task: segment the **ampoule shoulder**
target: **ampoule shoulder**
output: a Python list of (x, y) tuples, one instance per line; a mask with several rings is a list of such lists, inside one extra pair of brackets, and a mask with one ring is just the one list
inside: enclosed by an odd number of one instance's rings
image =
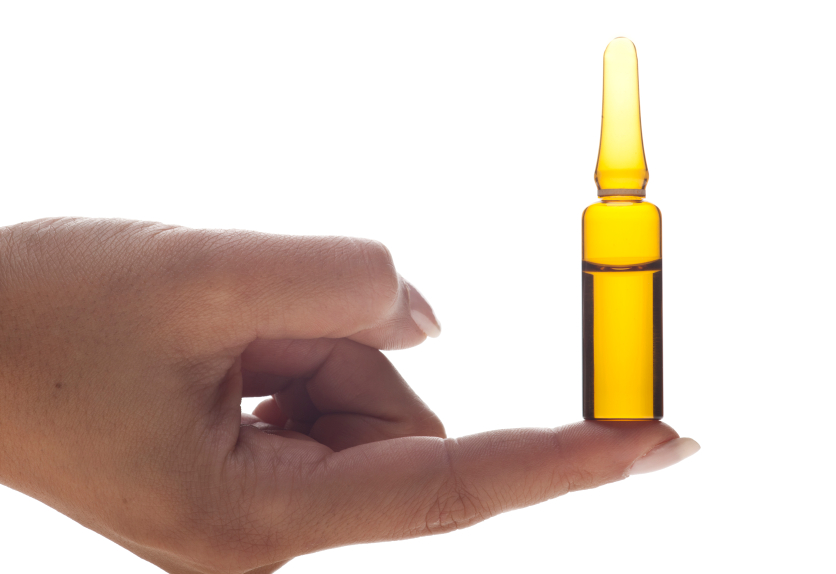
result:
[(661, 210), (654, 204), (645, 200), (638, 201), (634, 200), (602, 200), (590, 205), (583, 211), (583, 220), (603, 219), (604, 220), (615, 217), (622, 218), (633, 218), (637, 220), (657, 221), (661, 221)]
[(659, 208), (650, 202), (639, 200), (622, 200), (615, 199), (601, 201), (586, 208), (583, 215), (583, 260), (607, 264), (636, 264), (661, 259), (661, 214)]

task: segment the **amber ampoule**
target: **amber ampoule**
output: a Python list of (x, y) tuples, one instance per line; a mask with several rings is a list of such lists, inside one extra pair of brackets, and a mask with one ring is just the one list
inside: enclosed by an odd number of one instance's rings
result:
[(644, 200), (648, 174), (643, 145), (640, 116), (637, 55), (634, 44), (626, 38), (615, 38), (607, 47), (604, 54), (603, 102), (600, 147), (595, 175), (600, 201), (586, 208), (583, 215), (582, 289), (583, 293), (583, 415), (585, 419), (608, 420), (661, 419), (663, 414), (662, 385), (662, 313), (661, 214), (656, 206)]

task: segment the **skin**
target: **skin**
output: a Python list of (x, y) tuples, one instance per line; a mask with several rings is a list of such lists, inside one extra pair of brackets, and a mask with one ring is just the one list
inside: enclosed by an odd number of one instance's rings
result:
[[(553, 429), (500, 430), (458, 438), (446, 438), (442, 423), (411, 389), (379, 350), (414, 347), (427, 337), (411, 318), (410, 306), (432, 316), (428, 303), (396, 272), (389, 252), (378, 242), (345, 238), (275, 236), (250, 232), (194, 230), (152, 223), (110, 220), (60, 219), (25, 223), (0, 229), (0, 482), (45, 503), (171, 573), (269, 573), (296, 556), (346, 544), (390, 540), (448, 532), (504, 512), (625, 478), (632, 463), (651, 449), (678, 436), (669, 426), (655, 421), (628, 423), (581, 422)], [(270, 396), (250, 415), (240, 413), (242, 396)]]

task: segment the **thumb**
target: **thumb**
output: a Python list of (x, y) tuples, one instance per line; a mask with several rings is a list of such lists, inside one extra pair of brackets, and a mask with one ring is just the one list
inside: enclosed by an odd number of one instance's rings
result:
[(322, 489), (316, 498), (327, 505), (328, 521), (340, 526), (331, 529), (336, 539), (321, 541), (327, 546), (398, 539), (446, 532), (472, 525), (502, 512), (535, 504), (573, 491), (591, 488), (626, 478), (636, 460), (635, 473), (663, 468), (696, 452), (700, 446), (691, 439), (680, 439), (672, 428), (658, 421), (585, 421), (553, 429), (520, 429), (496, 431), (454, 439), (413, 437), (373, 443), (345, 450), (330, 456), (317, 486)]

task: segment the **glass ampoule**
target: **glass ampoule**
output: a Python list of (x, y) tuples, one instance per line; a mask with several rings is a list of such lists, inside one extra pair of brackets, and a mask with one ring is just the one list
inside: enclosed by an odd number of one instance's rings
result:
[(663, 414), (662, 385), (662, 319), (661, 214), (656, 206), (644, 200), (648, 176), (642, 137), (639, 100), (637, 55), (634, 44), (626, 38), (615, 38), (607, 47), (604, 54), (603, 102), (600, 145), (595, 175), (600, 201), (586, 208), (583, 215), (582, 287), (583, 293), (583, 415), (585, 419), (608, 420), (661, 419)]

